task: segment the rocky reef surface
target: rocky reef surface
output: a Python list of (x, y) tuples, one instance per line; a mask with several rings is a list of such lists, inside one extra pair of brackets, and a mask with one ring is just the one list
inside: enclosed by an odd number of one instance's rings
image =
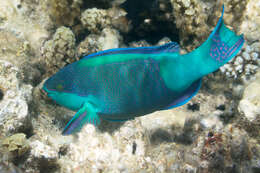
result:
[[(0, 173), (37, 173), (124, 172), (163, 173), (167, 172), (186, 173), (216, 173), (221, 172), (226, 173), (256, 173), (260, 172), (260, 17), (260, 2), (256, 0), (231, 0), (215, 1), (193, 0), (73, 0), (2, 0), (0, 4)], [(201, 44), (208, 36), (210, 32), (214, 27), (221, 12), (221, 3), (226, 6), (224, 18), (226, 24), (240, 34), (244, 34), (246, 42), (240, 53), (230, 62), (217, 71), (204, 78), (201, 90), (190, 102), (183, 106), (175, 109), (157, 112), (125, 122), (112, 122), (102, 121), (100, 126), (86, 125), (80, 133), (70, 136), (62, 136), (61, 132), (67, 122), (74, 113), (56, 104), (40, 91), (43, 81), (66, 65), (79, 59), (83, 56), (99, 51), (112, 48), (160, 45), (172, 41), (178, 41), (182, 48), (181, 53), (189, 52)]]

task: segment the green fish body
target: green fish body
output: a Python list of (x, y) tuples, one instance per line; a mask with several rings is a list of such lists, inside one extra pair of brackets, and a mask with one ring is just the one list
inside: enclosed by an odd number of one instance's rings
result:
[(124, 121), (156, 111), (160, 110), (169, 109), (182, 105), (189, 101), (198, 91), (201, 85), (202, 77), (215, 71), (235, 56), (241, 48), (244, 42), (243, 36), (238, 36), (223, 24), (223, 13), (217, 25), (209, 37), (200, 47), (189, 53), (182, 55), (179, 52), (179, 47), (177, 43), (169, 43), (162, 46), (134, 48), (121, 48), (108, 50), (89, 55), (78, 61), (68, 65), (47, 80), (44, 85), (43, 88), (51, 98), (61, 105), (77, 112), (64, 129), (63, 134), (68, 135), (80, 130), (85, 123), (91, 123), (97, 125), (100, 123), (100, 119), (104, 119), (112, 121)]

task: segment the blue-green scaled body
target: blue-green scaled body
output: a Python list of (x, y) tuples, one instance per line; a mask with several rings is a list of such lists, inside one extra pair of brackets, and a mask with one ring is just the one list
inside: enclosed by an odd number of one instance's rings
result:
[(43, 88), (51, 98), (61, 105), (77, 112), (64, 129), (63, 134), (70, 134), (80, 130), (85, 123), (91, 123), (96, 125), (100, 123), (100, 119), (104, 119), (114, 121), (124, 121), (156, 111), (160, 110), (173, 108), (184, 104), (190, 100), (198, 91), (201, 85), (202, 77), (217, 70), (218, 68), (226, 63), (238, 53), (242, 46), (244, 41), (243, 36), (238, 36), (223, 24), (223, 13), (217, 25), (209, 37), (200, 47), (189, 53), (183, 55), (179, 54), (179, 47), (177, 43), (169, 43), (165, 45), (156, 47), (126, 48), (108, 50), (89, 55), (80, 60), (65, 67), (48, 79), (45, 83)]

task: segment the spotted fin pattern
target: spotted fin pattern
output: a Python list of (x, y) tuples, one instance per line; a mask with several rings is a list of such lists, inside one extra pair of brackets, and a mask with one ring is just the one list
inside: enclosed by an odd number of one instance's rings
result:
[(212, 38), (213, 44), (211, 46), (210, 50), (210, 54), (211, 58), (219, 62), (223, 62), (224, 61), (228, 58), (232, 56), (236, 51), (240, 49), (241, 45), (243, 45), (244, 40), (243, 37), (240, 37), (238, 41), (231, 47), (228, 46), (225, 42), (221, 41), (221, 39), (219, 35), (217, 34)]

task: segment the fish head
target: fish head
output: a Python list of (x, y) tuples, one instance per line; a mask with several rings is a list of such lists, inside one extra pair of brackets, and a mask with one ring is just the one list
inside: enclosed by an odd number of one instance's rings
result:
[(42, 89), (43, 89), (43, 91), (47, 93), (47, 95), (53, 99), (54, 100), (56, 100), (63, 95), (65, 94), (63, 93), (73, 93), (73, 73), (69, 73), (66, 69), (62, 69), (58, 72), (45, 81), (45, 82)]

